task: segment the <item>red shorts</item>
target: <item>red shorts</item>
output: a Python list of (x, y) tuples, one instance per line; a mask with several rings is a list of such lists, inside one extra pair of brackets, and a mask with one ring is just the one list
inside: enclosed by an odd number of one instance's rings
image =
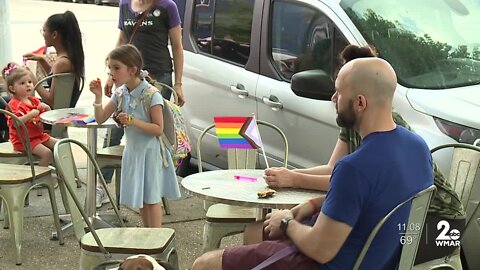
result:
[[(288, 241), (264, 241), (260, 243), (252, 245), (226, 248), (223, 254), (222, 261), (222, 269), (228, 270), (237, 269), (251, 269), (264, 261), (278, 251), (292, 244)], [(304, 270), (318, 270), (318, 263), (298, 251), (279, 260), (264, 269), (273, 270), (301, 269)]]
[[(41, 134), (43, 135), (34, 138), (30, 138), (30, 143), (32, 151), (36, 146), (37, 146), (46, 142), (50, 139), (50, 135), (46, 133)], [(13, 145), (14, 150), (20, 152), (25, 152), (25, 150), (21, 141), (18, 143)]]

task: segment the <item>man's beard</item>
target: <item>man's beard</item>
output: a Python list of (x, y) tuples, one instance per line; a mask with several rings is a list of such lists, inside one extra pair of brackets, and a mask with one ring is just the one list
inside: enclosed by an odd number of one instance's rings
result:
[(336, 121), (339, 127), (347, 128), (352, 130), (355, 126), (357, 121), (355, 113), (353, 107), (353, 100), (350, 100), (347, 109), (343, 111), (339, 111), (337, 108), (337, 116)]

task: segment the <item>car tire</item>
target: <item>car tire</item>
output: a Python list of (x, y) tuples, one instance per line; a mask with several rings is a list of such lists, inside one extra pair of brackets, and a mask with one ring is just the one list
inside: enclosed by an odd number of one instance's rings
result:
[(102, 5), (102, 1), (100, 0), (96, 0), (93, 2), (97, 5)]

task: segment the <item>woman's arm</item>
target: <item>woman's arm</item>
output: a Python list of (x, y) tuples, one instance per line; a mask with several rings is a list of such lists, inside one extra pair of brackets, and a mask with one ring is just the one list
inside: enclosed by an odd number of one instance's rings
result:
[(290, 187), (317, 190), (328, 191), (330, 184), (330, 176), (333, 170), (333, 168), (336, 162), (348, 153), (347, 144), (341, 140), (338, 139), (329, 161), (328, 164), (306, 169), (300, 169), (290, 170), (283, 168), (273, 168), (265, 170), (265, 180), (268, 185), (274, 187)]
[(182, 107), (185, 102), (185, 98), (183, 93), (182, 82), (183, 71), (184, 59), (182, 41), (182, 30), (180, 25), (172, 28), (169, 31), (170, 42), (172, 47), (173, 60), (174, 72), (174, 89), (178, 96), (178, 105)]

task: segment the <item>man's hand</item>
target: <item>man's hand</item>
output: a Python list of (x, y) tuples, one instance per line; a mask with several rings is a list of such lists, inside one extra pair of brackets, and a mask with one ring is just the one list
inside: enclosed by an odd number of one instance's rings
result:
[(279, 168), (275, 167), (276, 168), (270, 168), (265, 170), (264, 173), (264, 179), (268, 186), (273, 187), (295, 187), (294, 182), (295, 173), (287, 168), (282, 168), (284, 167)]
[(264, 222), (264, 232), (268, 235), (269, 239), (277, 239), (281, 238), (284, 234), (284, 233), (280, 228), (280, 224), (282, 219), (288, 217), (293, 217), (292, 212), (289, 210), (281, 210), (271, 213), (267, 214), (266, 219)]
[(104, 92), (105, 96), (110, 97), (112, 96), (113, 81), (111, 77), (109, 76), (105, 84), (104, 88)]

